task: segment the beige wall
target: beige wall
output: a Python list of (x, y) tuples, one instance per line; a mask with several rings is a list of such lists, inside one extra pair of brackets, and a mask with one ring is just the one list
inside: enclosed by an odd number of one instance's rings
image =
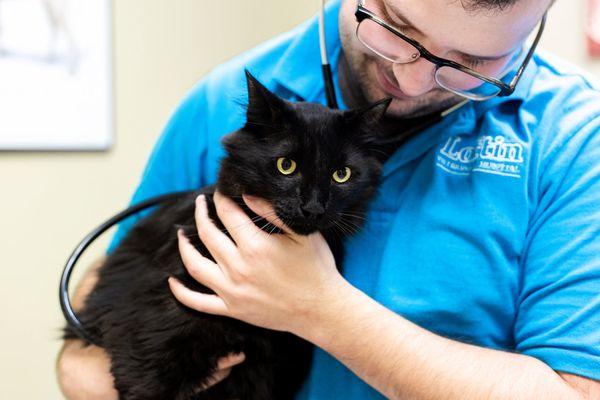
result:
[[(0, 153), (0, 302), (2, 309), (0, 328), (0, 399), (61, 399), (55, 382), (54, 361), (60, 344), (57, 339), (62, 322), (57, 295), (58, 280), (64, 261), (73, 247), (89, 229), (126, 204), (136, 184), (150, 149), (172, 110), (191, 85), (214, 65), (276, 33), (285, 30), (313, 13), (316, 1), (248, 0), (213, 1), (193, 0), (118, 0), (114, 8), (115, 59), (116, 144), (111, 151), (98, 153)], [(559, 0), (551, 16), (544, 42), (546, 48), (555, 49), (600, 75), (599, 64), (586, 61), (580, 39), (583, 27), (583, 0)], [(82, 262), (82, 266), (100, 253), (105, 244), (105, 239)], [(227, 20), (235, 29), (222, 32), (221, 20)]]
[(585, 31), (585, 25), (587, 16), (585, 4), (588, 0), (557, 0), (549, 15), (547, 29), (544, 33), (541, 43), (542, 47), (552, 51), (577, 64), (600, 77), (600, 59), (595, 60), (589, 59), (586, 53), (586, 43), (582, 38)]
[[(57, 296), (59, 276), (66, 258), (83, 235), (104, 219), (127, 204), (151, 148), (172, 110), (192, 84), (213, 66), (277, 33), (282, 32), (314, 13), (314, 1), (248, 0), (213, 1), (199, 0), (114, 0), (116, 143), (111, 151), (98, 153), (0, 153), (0, 302), (2, 309), (0, 324), (0, 399), (62, 399), (55, 381), (54, 364), (59, 347), (58, 330), (63, 324)], [(233, 29), (224, 31), (221, 21), (227, 21)], [(101, 242), (92, 252), (98, 254), (104, 246)]]

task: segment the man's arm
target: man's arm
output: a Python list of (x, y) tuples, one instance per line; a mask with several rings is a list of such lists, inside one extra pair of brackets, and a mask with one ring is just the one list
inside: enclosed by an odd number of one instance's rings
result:
[(568, 374), (557, 373), (545, 364), (533, 357), (487, 349), (450, 340), (434, 334), (410, 322), (382, 306), (349, 284), (345, 284), (321, 301), (322, 307), (314, 307), (303, 332), (295, 332), (333, 355), (362, 379), (388, 397), (394, 399), (576, 399), (600, 399), (600, 382)]
[[(66, 398), (72, 400), (82, 399), (99, 400), (118, 400), (118, 394), (114, 387), (113, 378), (110, 372), (110, 359), (103, 349), (93, 345), (85, 347), (83, 340), (71, 339), (65, 341), (57, 357), (56, 370), (59, 385)], [(101, 258), (90, 267), (78, 286), (72, 299), (72, 305), (75, 311), (80, 309), (97, 281), (97, 270), (103, 263), (105, 258)]]

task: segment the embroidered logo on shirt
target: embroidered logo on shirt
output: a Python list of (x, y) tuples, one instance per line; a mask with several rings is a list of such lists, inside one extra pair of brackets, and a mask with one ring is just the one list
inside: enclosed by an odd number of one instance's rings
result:
[(436, 161), (436, 165), (447, 172), (457, 175), (469, 175), (473, 171), (517, 178), (521, 177), (522, 168), (524, 160), (524, 148), (522, 144), (518, 142), (511, 142), (501, 135), (495, 136), (483, 136), (478, 139), (476, 145), (464, 142), (462, 138), (458, 136), (450, 137), (438, 152)]

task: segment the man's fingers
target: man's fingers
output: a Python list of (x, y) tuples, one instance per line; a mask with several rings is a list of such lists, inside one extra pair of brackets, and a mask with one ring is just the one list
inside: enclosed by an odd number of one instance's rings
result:
[(224, 276), (219, 266), (210, 260), (202, 256), (194, 247), (184, 235), (181, 229), (177, 231), (179, 252), (185, 267), (191, 276), (197, 281), (205, 285), (218, 292), (224, 283)]
[(200, 392), (206, 390), (211, 387), (215, 385), (227, 377), (231, 372), (231, 368), (227, 368), (225, 369), (219, 370), (212, 375), (205, 384), (201, 385), (198, 390), (197, 392)]
[(243, 353), (233, 354), (233, 353), (225, 357), (219, 358), (217, 365), (217, 370), (205, 385), (200, 386), (200, 391), (205, 390), (218, 383), (227, 377), (231, 372), (232, 367), (241, 363), (245, 360), (245, 354)]
[(191, 290), (175, 278), (169, 276), (168, 281), (170, 289), (178, 301), (192, 309), (210, 314), (228, 316), (228, 308), (224, 301), (216, 295), (197, 292)]
[(245, 212), (231, 199), (218, 192), (215, 192), (213, 197), (219, 218), (233, 239), (238, 245), (256, 240), (257, 236), (264, 233), (259, 229)]
[(242, 196), (245, 203), (253, 212), (262, 217), (272, 224), (281, 229), (286, 233), (295, 236), (296, 234), (278, 217), (273, 208), (272, 205), (263, 199), (245, 194), (242, 195)]
[(243, 353), (239, 353), (235, 354), (233, 353), (225, 357), (220, 358), (218, 361), (218, 369), (223, 369), (230, 368), (245, 361), (245, 354)]
[(226, 259), (225, 254), (233, 254), (236, 249), (235, 243), (213, 223), (208, 214), (208, 210), (205, 195), (201, 195), (196, 198), (195, 219), (198, 233), (201, 240), (219, 265), (224, 266), (223, 260)]

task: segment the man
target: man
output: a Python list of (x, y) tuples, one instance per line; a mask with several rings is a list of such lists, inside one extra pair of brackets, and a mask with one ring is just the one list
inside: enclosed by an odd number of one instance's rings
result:
[[(486, 101), (473, 101), (408, 141), (386, 163), (380, 193), (370, 208), (364, 229), (347, 243), (343, 278), (337, 273), (326, 244), (318, 234), (303, 238), (290, 233), (268, 237), (257, 230), (237, 230), (231, 242), (206, 220), (203, 199), (197, 200), (198, 233), (219, 263), (207, 261), (180, 239), (180, 253), (191, 275), (217, 292), (214, 296), (197, 294), (170, 280), (171, 289), (178, 300), (196, 310), (237, 318), (260, 326), (292, 332), (318, 345), (310, 376), (298, 398), (305, 399), (359, 399), (384, 397), (403, 399), (585, 399), (600, 398), (600, 169), (600, 94), (585, 77), (551, 57), (536, 55), (527, 66), (511, 96), (497, 97), (496, 84), (483, 91), (476, 74), (461, 75), (465, 66), (489, 78), (498, 78), (524, 64), (529, 49), (523, 40), (540, 24), (551, 0), (476, 1), (414, 0), (369, 0), (362, 5), (369, 24), (378, 18), (400, 34), (371, 24), (357, 28), (355, 0), (331, 1), (326, 14), (330, 54), (343, 106), (353, 106), (384, 97), (395, 97), (389, 109), (390, 121), (405, 129), (408, 117), (426, 116), (455, 105), (466, 97), (486, 97)], [(194, 188), (214, 182), (221, 151), (219, 137), (242, 126), (244, 116), (236, 112), (230, 95), (244, 91), (244, 67), (248, 67), (265, 85), (287, 99), (325, 102), (318, 60), (316, 20), (310, 22), (223, 65), (202, 80), (178, 109), (153, 153), (133, 201), (170, 191)], [(61, 381), (67, 392), (86, 378), (67, 379), (87, 364), (106, 371), (108, 360), (99, 348), (83, 349), (71, 343), (61, 360)], [(231, 227), (247, 221), (245, 215), (229, 200), (217, 195), (217, 207), (224, 224)], [(260, 199), (246, 197), (245, 202), (258, 213), (266, 216), (271, 207)], [(233, 364), (243, 361), (243, 354), (223, 361), (222, 379)], [(111, 245), (113, 249), (128, 227), (122, 227)], [(100, 378), (111, 382), (106, 372)]]

